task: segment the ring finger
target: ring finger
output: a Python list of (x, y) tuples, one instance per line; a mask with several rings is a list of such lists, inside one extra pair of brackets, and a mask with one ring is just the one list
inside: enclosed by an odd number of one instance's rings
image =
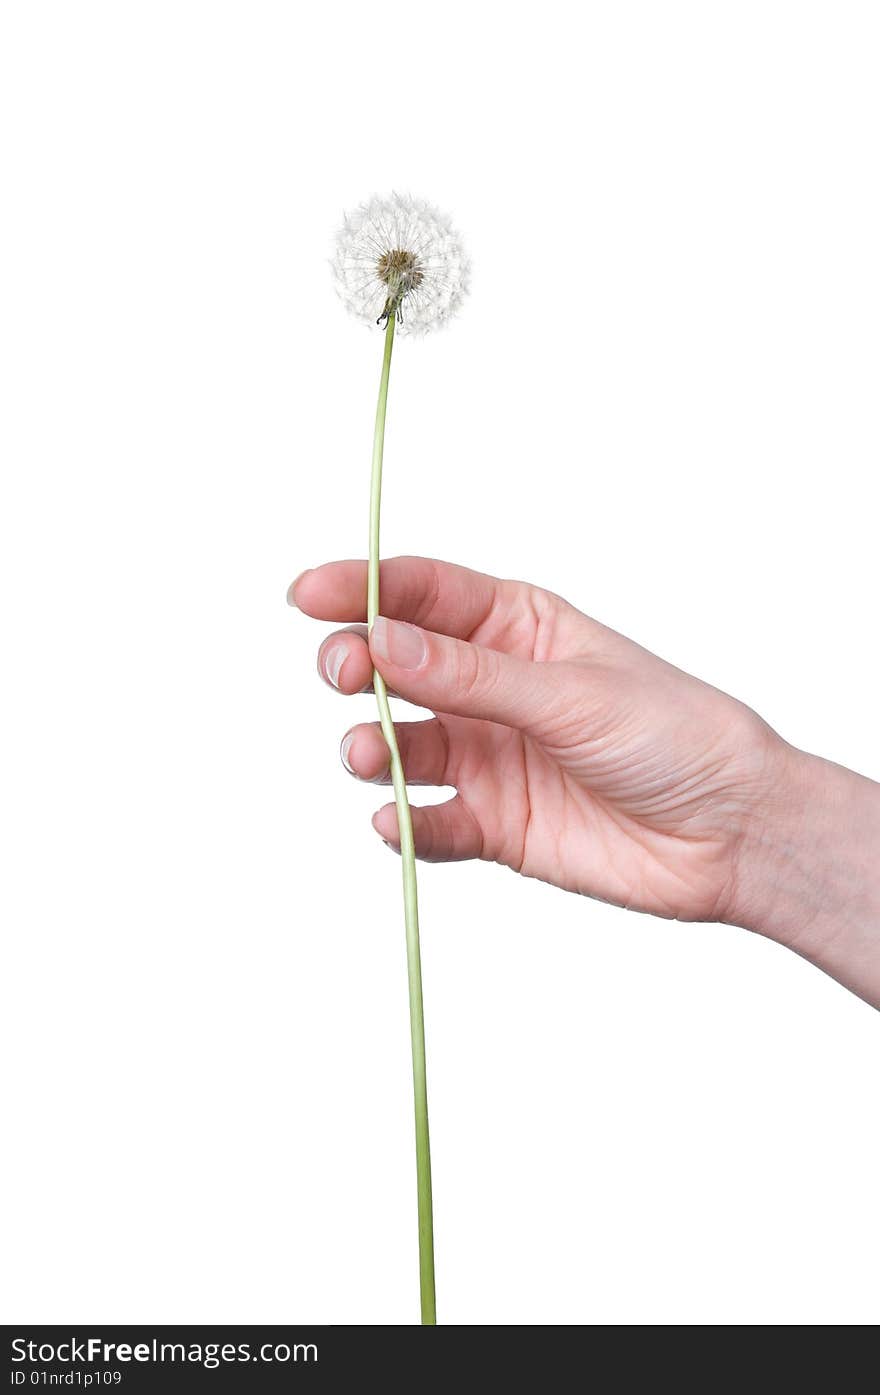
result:
[[(448, 735), (442, 723), (435, 718), (427, 721), (396, 723), (395, 728), (407, 784), (438, 786), (453, 783)], [(347, 770), (358, 779), (379, 784), (390, 784), (389, 751), (378, 723), (365, 723), (352, 728), (343, 739), (340, 749), (341, 758)]]

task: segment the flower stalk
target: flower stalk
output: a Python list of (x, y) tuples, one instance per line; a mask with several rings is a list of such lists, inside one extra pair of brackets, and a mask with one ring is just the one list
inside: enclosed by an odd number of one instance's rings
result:
[[(384, 679), (374, 668), (373, 682), (382, 732), (390, 753), (390, 768), (398, 821), (403, 885), (413, 1078), (416, 1152), (421, 1319), (423, 1325), (436, 1325), (432, 1194), (418, 908), (414, 839), (406, 782)], [(380, 612), (380, 516), (385, 427), (390, 370), (395, 330), (396, 306), (392, 304), (385, 329), (384, 350), (374, 430), (371, 478), (368, 567), (367, 618), (369, 630)]]
[[(348, 310), (361, 322), (384, 329), (384, 349), (373, 444), (370, 509), (367, 616), (370, 631), (380, 611), (380, 517), (383, 455), (390, 367), (395, 338), (429, 333), (445, 325), (459, 310), (468, 292), (470, 264), (460, 237), (447, 216), (421, 198), (393, 193), (384, 197), (375, 196), (347, 213), (337, 233), (333, 269), (336, 290)], [(412, 822), (404, 772), (383, 676), (374, 669), (373, 678), (381, 729), (387, 745), (398, 820), (403, 886), (409, 991), (416, 1146), (421, 1318), (423, 1325), (436, 1325), (431, 1174), (415, 853)]]

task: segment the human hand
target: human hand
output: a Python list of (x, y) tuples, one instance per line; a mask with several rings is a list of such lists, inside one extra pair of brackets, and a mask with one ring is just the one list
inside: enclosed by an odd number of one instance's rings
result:
[[(457, 796), (444, 804), (412, 809), (417, 855), (434, 861), (481, 857), (571, 890), (659, 915), (692, 920), (723, 919), (735, 900), (739, 848), (773, 797), (786, 744), (751, 710), (594, 621), (550, 592), (425, 559), (399, 558), (381, 564), (382, 619), (377, 621), (369, 649), (364, 630), (340, 630), (322, 642), (318, 669), (330, 684), (348, 695), (368, 688), (374, 663), (395, 693), (436, 713), (433, 720), (396, 725), (409, 784), (455, 786)], [(302, 574), (290, 590), (297, 608), (317, 618), (356, 622), (365, 616), (366, 563), (339, 561)], [(343, 741), (345, 765), (361, 780), (388, 781), (388, 751), (377, 722), (355, 726)], [(397, 844), (396, 812), (392, 802), (379, 811), (373, 822), (384, 839)]]
[[(430, 721), (395, 724), (408, 784), (455, 786), (453, 800), (412, 810), (417, 855), (435, 861), (482, 857), (568, 889), (627, 907), (684, 920), (719, 920), (747, 927), (786, 944), (880, 1007), (880, 785), (790, 746), (747, 706), (667, 663), (540, 588), (421, 558), (397, 558), (381, 564), (381, 616), (367, 643), (365, 618), (366, 562), (335, 562), (303, 573), (290, 587), (288, 600), (314, 618), (351, 623), (322, 641), (317, 662), (324, 680), (345, 695), (368, 690), (374, 663), (394, 694), (436, 713)], [(388, 751), (377, 722), (354, 726), (342, 741), (342, 760), (356, 778), (388, 782)], [(376, 813), (373, 826), (394, 847), (398, 839), (394, 803)]]

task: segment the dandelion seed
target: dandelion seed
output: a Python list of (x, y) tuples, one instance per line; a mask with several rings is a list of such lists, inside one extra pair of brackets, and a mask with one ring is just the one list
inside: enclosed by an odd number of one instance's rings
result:
[(337, 237), (333, 264), (336, 289), (347, 309), (365, 323), (385, 325), (390, 317), (395, 317), (401, 334), (421, 334), (440, 327), (458, 310), (468, 291), (469, 264), (460, 239), (447, 217), (426, 202), (394, 193), (386, 198), (374, 197), (346, 217)]

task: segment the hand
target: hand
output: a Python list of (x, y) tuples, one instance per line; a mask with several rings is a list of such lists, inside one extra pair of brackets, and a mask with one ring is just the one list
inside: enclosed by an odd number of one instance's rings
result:
[[(327, 682), (348, 695), (368, 688), (374, 663), (397, 695), (437, 713), (433, 720), (397, 725), (407, 783), (455, 786), (456, 798), (440, 805), (413, 809), (416, 854), (431, 861), (483, 857), (571, 890), (662, 916), (701, 921), (725, 918), (735, 898), (739, 852), (746, 832), (773, 798), (786, 745), (751, 709), (664, 662), (588, 617), (550, 592), (425, 559), (398, 558), (381, 565), (381, 617), (367, 646), (364, 629), (339, 630), (320, 645), (319, 669)], [(365, 617), (366, 563), (341, 561), (304, 573), (292, 586), (290, 600), (311, 617), (353, 622)], [(388, 781), (388, 751), (376, 722), (354, 727), (343, 740), (343, 758), (351, 773), (364, 780)], [(373, 822), (382, 837), (395, 846), (398, 825), (393, 802), (379, 811)]]
[[(355, 624), (326, 638), (319, 649), (319, 671), (328, 683), (346, 695), (368, 690), (374, 664), (395, 694), (436, 713), (430, 721), (396, 724), (408, 784), (455, 786), (456, 797), (440, 805), (412, 809), (417, 854), (431, 861), (483, 857), (570, 890), (668, 918), (729, 921), (777, 939), (821, 967), (877, 1007), (880, 1000), (880, 785), (788, 745), (750, 709), (592, 620), (552, 593), (427, 559), (399, 558), (381, 564), (381, 609), (368, 646), (365, 626)], [(365, 618), (366, 563), (336, 562), (305, 572), (290, 586), (289, 601), (318, 619), (357, 622)], [(342, 742), (342, 759), (355, 777), (380, 783), (388, 780), (388, 752), (377, 722), (352, 727)], [(394, 847), (398, 836), (394, 803), (374, 815), (374, 827)]]

